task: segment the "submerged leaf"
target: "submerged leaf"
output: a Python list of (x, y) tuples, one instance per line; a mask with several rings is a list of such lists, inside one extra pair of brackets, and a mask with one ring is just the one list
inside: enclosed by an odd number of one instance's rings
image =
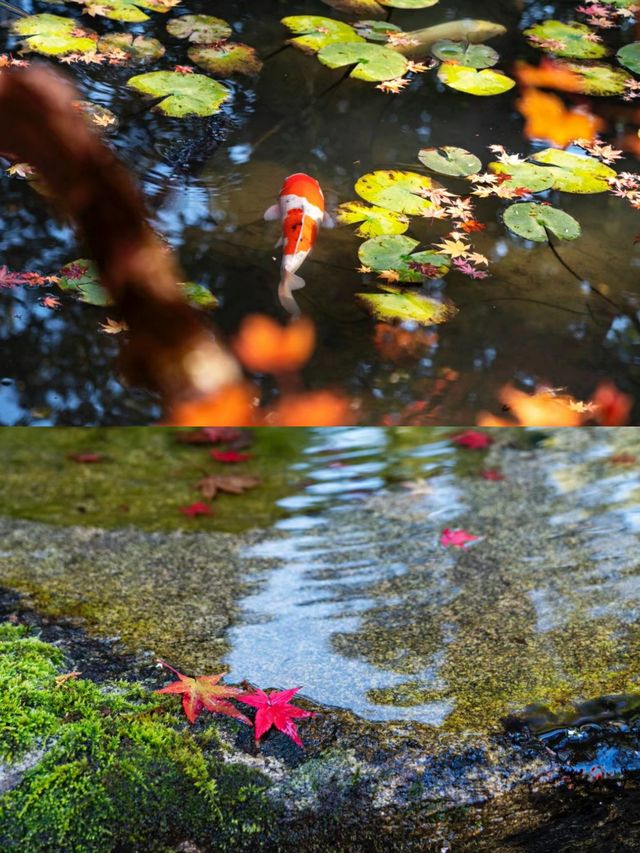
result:
[(289, 43), (303, 51), (315, 53), (329, 45), (342, 42), (366, 42), (363, 38), (356, 33), (355, 29), (346, 23), (322, 16), (306, 15), (284, 17), (281, 22), (293, 32), (297, 37), (290, 39)]
[(499, 60), (499, 54), (491, 47), (481, 44), (471, 44), (447, 40), (437, 41), (432, 47), (430, 52), (436, 57), (441, 60), (476, 69), (492, 68)]
[(107, 53), (111, 51), (124, 51), (134, 62), (145, 63), (152, 62), (164, 55), (165, 49), (161, 42), (154, 38), (142, 36), (136, 36), (126, 33), (110, 33), (100, 38), (97, 45), (98, 52)]
[(504, 93), (515, 87), (515, 82), (505, 74), (488, 69), (477, 70), (460, 65), (444, 62), (438, 70), (438, 76), (440, 80), (453, 89), (477, 96), (490, 96)]
[(478, 157), (464, 149), (451, 146), (445, 146), (438, 148), (426, 148), (419, 151), (418, 158), (425, 166), (435, 172), (451, 176), (464, 177), (476, 174), (482, 169), (482, 163)]
[(573, 240), (578, 238), (581, 233), (580, 223), (571, 216), (565, 212), (551, 206), (538, 203), (512, 204), (505, 212), (503, 216), (504, 223), (512, 232), (526, 239), (538, 242), (548, 242), (547, 229), (557, 237), (564, 240)]
[(232, 33), (232, 28), (225, 20), (207, 15), (190, 14), (168, 20), (166, 27), (169, 34), (177, 38), (186, 39), (195, 44), (212, 44), (228, 38)]
[(421, 195), (438, 185), (429, 177), (412, 172), (393, 170), (380, 170), (363, 175), (355, 184), (355, 191), (366, 201), (389, 210), (410, 215), (428, 215), (429, 211), (433, 209), (433, 203)]
[(254, 76), (260, 73), (263, 64), (257, 55), (255, 49), (245, 44), (233, 42), (227, 42), (217, 46), (213, 45), (207, 46), (193, 46), (188, 51), (188, 55), (192, 62), (207, 71), (213, 74), (226, 77), (238, 73)]
[(166, 96), (155, 108), (172, 117), (183, 117), (189, 115), (209, 116), (215, 113), (230, 96), (229, 90), (220, 83), (200, 74), (183, 74), (172, 71), (157, 71), (131, 77), (126, 84), (139, 92), (155, 96)]
[(423, 325), (432, 325), (444, 323), (457, 313), (455, 306), (449, 301), (443, 303), (428, 297), (418, 291), (385, 286), (384, 293), (376, 294), (361, 293), (355, 294), (359, 301), (378, 319), (382, 321), (411, 321)]
[(408, 62), (405, 57), (393, 50), (382, 46), (363, 42), (329, 44), (318, 52), (318, 59), (325, 65), (331, 68), (338, 68), (348, 65), (355, 66), (350, 75), (353, 78), (369, 82), (386, 81), (402, 77), (408, 68)]
[(409, 228), (409, 219), (402, 214), (393, 212), (377, 206), (371, 206), (359, 201), (354, 201), (341, 204), (337, 210), (337, 219), (342, 224), (351, 224), (362, 223), (355, 232), (358, 236), (370, 238), (386, 234), (403, 234)]
[(450, 259), (446, 256), (433, 251), (423, 251), (412, 255), (415, 248), (419, 245), (419, 241), (407, 236), (386, 234), (371, 239), (362, 244), (359, 249), (358, 256), (361, 264), (378, 272), (392, 271), (398, 275), (397, 281), (419, 283), (425, 278), (419, 267), (424, 266), (432, 267), (439, 276), (445, 276), (449, 270), (451, 263)]

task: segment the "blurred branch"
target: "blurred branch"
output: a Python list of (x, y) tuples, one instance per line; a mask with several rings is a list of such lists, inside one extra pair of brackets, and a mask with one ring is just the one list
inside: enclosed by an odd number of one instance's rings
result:
[(166, 409), (181, 401), (212, 394), (239, 379), (241, 373), (236, 361), (216, 340), (197, 312), (184, 301), (176, 282), (183, 280), (173, 259), (149, 227), (144, 202), (128, 172), (87, 123), (82, 114), (71, 105), (79, 96), (69, 83), (43, 66), (4, 72), (0, 77), (0, 148), (37, 168), (57, 208), (74, 222), (100, 272), (101, 279), (130, 330), (130, 338), (121, 355), (123, 373), (129, 382), (146, 386), (160, 393)]

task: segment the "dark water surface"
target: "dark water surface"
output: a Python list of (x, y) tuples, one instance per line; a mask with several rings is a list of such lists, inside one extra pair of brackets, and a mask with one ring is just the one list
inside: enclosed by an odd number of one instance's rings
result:
[[(260, 78), (232, 80), (233, 97), (222, 113), (211, 119), (172, 120), (141, 108), (144, 101), (124, 86), (137, 68), (74, 65), (73, 73), (87, 97), (112, 109), (122, 121), (111, 142), (142, 182), (155, 225), (175, 247), (188, 278), (208, 286), (222, 302), (214, 321), (232, 334), (246, 314), (258, 311), (282, 318), (276, 296), (279, 262), (274, 245), (278, 229), (263, 222), (262, 213), (276, 199), (283, 177), (300, 169), (318, 177), (331, 204), (354, 199), (353, 183), (361, 175), (375, 168), (402, 167), (422, 171), (415, 154), (423, 146), (460, 145), (489, 161), (488, 145), (498, 143), (523, 156), (546, 146), (525, 141), (514, 90), (498, 97), (478, 98), (444, 89), (432, 72), (419, 76), (398, 96), (385, 95), (370, 84), (348, 80), (291, 48), (278, 52), (288, 35), (279, 22), (284, 15), (307, 13), (341, 17), (318, 0), (222, 0), (215, 4), (186, 0), (175, 11), (216, 14), (234, 24), (236, 38), (256, 47), (266, 62)], [(435, 384), (443, 375), (459, 377), (442, 388), (429, 423), (471, 423), (480, 409), (494, 408), (499, 388), (513, 380), (525, 388), (543, 382), (586, 399), (603, 376), (640, 399), (640, 341), (628, 317), (595, 298), (559, 264), (546, 245), (531, 245), (510, 235), (498, 219), (501, 201), (477, 200), (477, 218), (489, 226), (483, 234), (473, 234), (475, 249), (489, 256), (491, 278), (474, 282), (455, 271), (446, 278), (445, 293), (460, 309), (456, 318), (440, 328), (431, 346), (399, 366), (382, 357), (374, 345), (374, 321), (357, 305), (353, 294), (376, 287), (355, 270), (360, 242), (350, 227), (322, 232), (314, 253), (301, 271), (308, 284), (298, 301), (318, 327), (319, 346), (304, 375), (309, 388), (336, 386), (361, 401), (364, 423), (378, 423), (416, 401), (433, 400)], [(97, 330), (110, 312), (65, 300), (59, 312), (41, 308), (39, 288), (2, 290), (0, 416), (1, 424), (146, 424), (160, 414), (152, 397), (122, 387), (113, 369), (118, 342)], [(638, 306), (637, 253), (638, 214), (626, 202), (608, 195), (584, 196), (550, 193), (547, 199), (576, 217), (584, 228), (581, 240), (561, 246), (564, 257), (576, 271), (617, 301)], [(71, 235), (23, 180), (3, 176), (0, 215), (0, 266), (49, 274), (80, 254)], [(407, 30), (474, 15), (507, 25), (508, 35), (491, 43), (501, 52), (504, 71), (517, 56), (537, 63), (540, 53), (527, 46), (520, 33), (525, 24), (551, 17), (572, 18), (573, 3), (527, 3), (523, 20), (509, 0), (444, 0), (432, 8), (413, 12), (393, 10), (392, 21)], [(186, 49), (165, 37), (166, 15), (156, 15), (142, 26), (83, 17), (81, 22), (98, 30), (125, 30), (155, 35), (170, 45), (167, 55), (152, 70), (186, 62)], [(635, 112), (617, 99), (589, 99), (591, 109), (607, 112), (610, 140), (635, 121)], [(451, 224), (425, 221), (409, 233), (430, 243), (448, 232)], [(64, 13), (63, 8), (22, 0), (24, 10)], [(628, 155), (616, 164), (616, 171), (636, 171), (636, 158)], [(615, 31), (612, 40), (633, 41), (632, 33)]]

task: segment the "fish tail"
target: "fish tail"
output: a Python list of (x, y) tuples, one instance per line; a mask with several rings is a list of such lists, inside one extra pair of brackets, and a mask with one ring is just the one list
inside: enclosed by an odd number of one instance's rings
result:
[(284, 272), (279, 285), (278, 294), (280, 302), (285, 310), (294, 317), (300, 316), (301, 312), (299, 307), (291, 292), (305, 287), (305, 281), (299, 276), (294, 273), (288, 272)]

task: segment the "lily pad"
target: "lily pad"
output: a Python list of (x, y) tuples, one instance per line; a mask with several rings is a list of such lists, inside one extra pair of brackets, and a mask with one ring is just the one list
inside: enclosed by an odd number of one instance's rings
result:
[(187, 39), (194, 44), (212, 44), (228, 38), (232, 33), (232, 28), (227, 22), (219, 18), (206, 15), (191, 14), (171, 19), (167, 23), (166, 28), (170, 35), (182, 39)]
[(355, 233), (359, 236), (369, 238), (387, 234), (403, 234), (409, 228), (409, 219), (405, 215), (393, 212), (377, 206), (371, 206), (359, 201), (352, 201), (339, 205), (337, 212), (337, 219), (340, 224), (352, 224), (361, 223)]
[(381, 5), (393, 8), (406, 9), (418, 9), (427, 8), (436, 5), (440, 0), (379, 0)]
[(98, 51), (106, 53), (120, 50), (127, 54), (132, 61), (143, 64), (155, 61), (164, 55), (166, 49), (158, 39), (142, 36), (136, 36), (126, 33), (112, 33), (101, 37), (98, 43)]
[(416, 291), (406, 290), (386, 285), (382, 294), (373, 294), (359, 293), (355, 295), (366, 309), (370, 311), (377, 320), (384, 321), (412, 321), (422, 325), (433, 325), (443, 323), (455, 316), (457, 310), (451, 301), (440, 302)]
[(447, 256), (441, 255), (433, 251), (424, 251), (412, 254), (414, 250), (420, 243), (416, 240), (407, 236), (387, 234), (370, 239), (361, 245), (358, 254), (359, 260), (364, 266), (369, 267), (377, 272), (392, 271), (398, 274), (398, 280), (404, 282), (420, 283), (424, 277), (420, 270), (413, 265), (425, 265), (436, 268), (440, 276), (446, 275), (449, 270), (451, 262)]
[(619, 62), (625, 67), (632, 71), (632, 72), (640, 74), (640, 42), (638, 41), (626, 45), (619, 49), (616, 55)]
[(602, 63), (582, 63), (565, 63), (562, 67), (580, 77), (582, 82), (582, 92), (592, 96), (609, 96), (618, 95), (624, 92), (626, 83), (629, 78), (626, 72)]
[(173, 71), (158, 71), (134, 76), (128, 80), (127, 85), (140, 92), (154, 96), (166, 96), (157, 106), (157, 109), (172, 117), (183, 117), (189, 115), (209, 116), (215, 113), (230, 96), (229, 90), (220, 83), (206, 76), (197, 74), (184, 74)]
[(193, 282), (183, 282), (178, 284), (188, 302), (195, 307), (205, 310), (210, 310), (216, 308), (219, 304), (218, 300), (206, 286)]
[(97, 38), (95, 34), (85, 30), (73, 19), (46, 13), (42, 13), (18, 19), (11, 24), (11, 31), (15, 34), (28, 37), (23, 42), (25, 48), (49, 56), (60, 56), (72, 53), (89, 53), (95, 51)]
[(616, 172), (608, 166), (593, 157), (584, 156), (553, 148), (549, 148), (535, 154), (532, 159), (536, 162), (549, 165), (554, 178), (553, 183), (553, 188), (562, 191), (581, 194), (587, 194), (605, 192), (610, 189), (608, 181), (616, 176)]
[(331, 68), (337, 68), (345, 66), (355, 66), (350, 75), (353, 78), (369, 82), (385, 81), (403, 76), (407, 69), (408, 65), (407, 59), (394, 50), (378, 45), (367, 43), (355, 43), (337, 43), (328, 45), (319, 51), (318, 58), (323, 64)]
[(527, 162), (516, 164), (507, 164), (500, 162), (493, 162), (489, 164), (489, 169), (492, 173), (510, 177), (502, 183), (507, 189), (525, 188), (533, 192), (540, 192), (553, 188), (555, 176), (550, 169)]
[(440, 0), (323, 0), (326, 4), (339, 11), (349, 15), (362, 17), (367, 16), (371, 16), (380, 17), (386, 13), (385, 7), (408, 9), (418, 9), (427, 8), (437, 4)]
[(576, 22), (565, 23), (555, 20), (548, 20), (524, 31), (524, 35), (528, 37), (532, 44), (547, 52), (560, 57), (583, 59), (597, 59), (606, 55), (607, 51), (605, 45), (592, 39), (597, 35), (587, 25)]
[(385, 21), (367, 20), (362, 20), (353, 24), (354, 30), (361, 36), (369, 41), (387, 43), (389, 34), (402, 32), (401, 28)]
[(412, 172), (393, 170), (380, 170), (363, 175), (355, 184), (355, 191), (362, 198), (370, 203), (398, 213), (410, 215), (427, 215), (433, 207), (433, 203), (420, 194), (439, 186), (431, 178)]
[(522, 203), (511, 205), (505, 212), (503, 216), (504, 223), (512, 232), (526, 239), (537, 242), (548, 242), (547, 229), (559, 239), (568, 240), (577, 239), (581, 233), (581, 228), (579, 222), (567, 213), (551, 206), (538, 203)]
[(88, 120), (92, 127), (102, 131), (111, 132), (117, 130), (119, 122), (117, 116), (104, 106), (88, 101), (83, 100), (73, 101), (74, 108), (82, 111)]
[(479, 70), (447, 62), (444, 62), (438, 70), (438, 76), (440, 80), (453, 89), (477, 96), (490, 96), (504, 93), (515, 87), (515, 82), (505, 74), (488, 69)]
[(179, 0), (67, 0), (83, 6), (83, 11), (90, 15), (97, 15), (114, 20), (136, 23), (148, 20), (150, 16), (143, 10), (147, 10), (162, 13), (167, 13), (181, 1)]
[(260, 73), (263, 65), (254, 48), (241, 43), (228, 42), (217, 46), (193, 46), (188, 51), (188, 55), (192, 62), (212, 74), (225, 77), (235, 74), (245, 74), (251, 76), (255, 76)]
[(438, 59), (471, 68), (480, 69), (493, 67), (499, 60), (499, 54), (492, 48), (487, 45), (479, 44), (472, 44), (447, 40), (437, 41), (432, 47), (430, 52)]
[(418, 158), (426, 167), (437, 173), (451, 176), (464, 177), (476, 174), (481, 171), (482, 165), (480, 159), (473, 154), (462, 148), (450, 146), (444, 146), (439, 148), (426, 148), (419, 151)]
[(363, 38), (357, 34), (354, 28), (345, 23), (321, 16), (305, 15), (284, 17), (281, 22), (298, 36), (289, 40), (290, 44), (306, 52), (316, 53), (326, 46), (336, 43), (366, 42)]

